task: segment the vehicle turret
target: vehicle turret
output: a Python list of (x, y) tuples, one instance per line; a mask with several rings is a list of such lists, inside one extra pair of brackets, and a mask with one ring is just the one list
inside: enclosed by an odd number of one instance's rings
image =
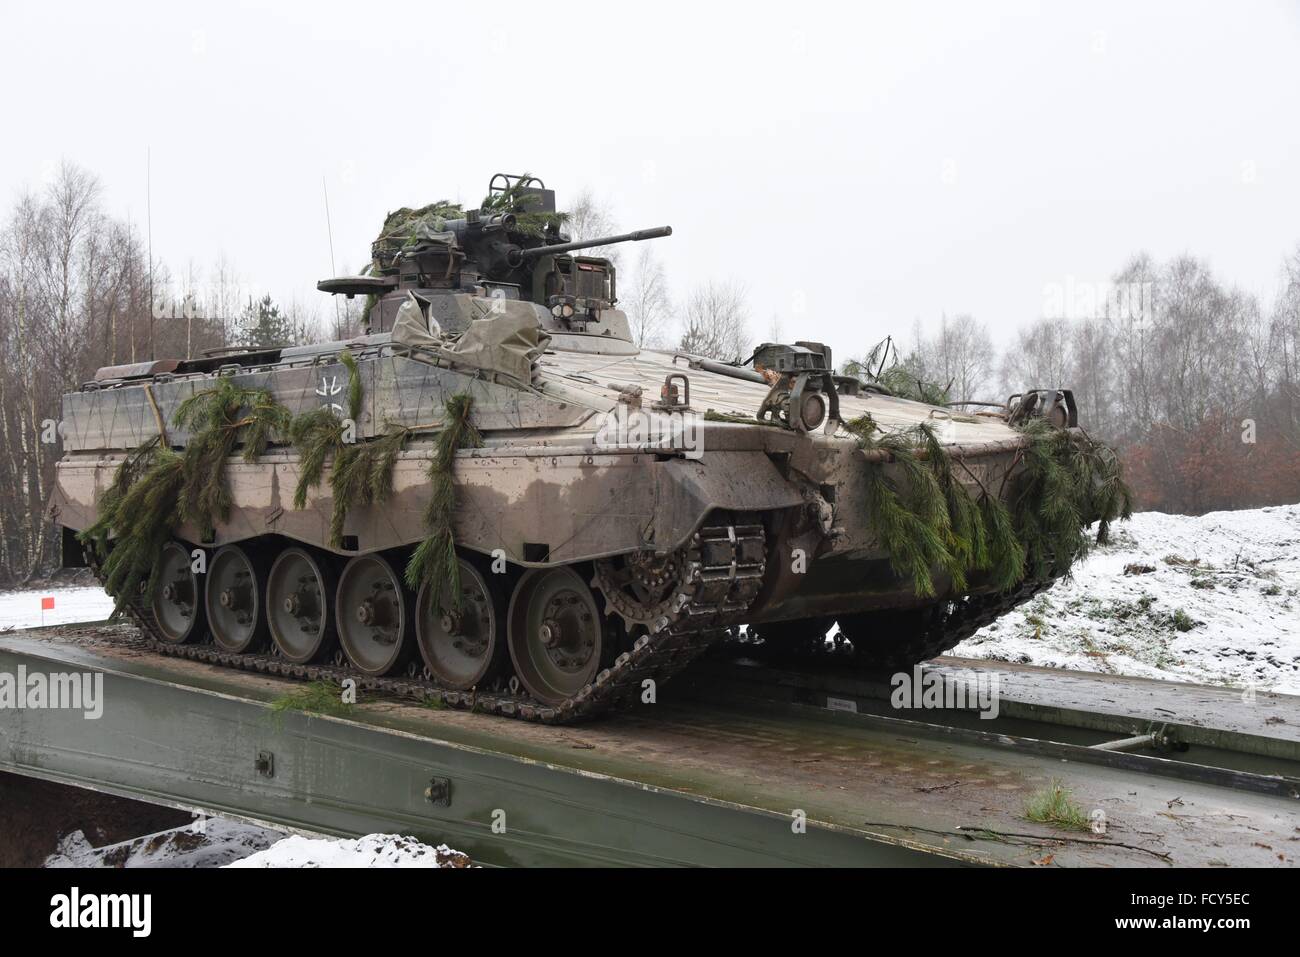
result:
[(369, 275), (322, 280), (317, 289), (334, 294), (373, 296), (366, 311), (367, 325), (372, 331), (388, 331), (408, 290), (430, 301), (447, 292), (521, 300), (541, 306), (561, 324), (595, 322), (617, 303), (615, 265), (601, 256), (573, 256), (584, 250), (671, 236), (672, 227), (662, 226), (614, 235), (571, 240), (565, 230), (566, 214), (556, 211), (555, 194), (536, 177), (496, 173), (479, 208), (465, 211), (458, 205), (441, 201), (418, 209), (404, 208), (390, 213), (373, 245)]

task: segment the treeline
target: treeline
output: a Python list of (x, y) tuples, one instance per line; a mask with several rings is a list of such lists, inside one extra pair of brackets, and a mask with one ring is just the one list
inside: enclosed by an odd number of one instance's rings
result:
[(1071, 388), (1078, 399), (1081, 425), (1094, 435), (1120, 447), (1140, 508), (1191, 514), (1300, 501), (1300, 251), (1282, 262), (1278, 296), (1265, 306), (1254, 296), (1223, 283), (1204, 261), (1185, 255), (1161, 264), (1144, 254), (1133, 257), (1109, 282), (1094, 287), (1074, 283), (1044, 292), (1044, 317), (1021, 328), (1000, 354), (986, 327), (972, 316), (945, 317), (932, 332), (917, 327), (898, 362), (918, 380), (937, 384), (950, 400), (1000, 400), (1028, 388)]
[(230, 262), (221, 259), (205, 276), (192, 264), (178, 273), (156, 259), (151, 265), (142, 225), (111, 216), (104, 210), (99, 179), (84, 169), (65, 162), (45, 188), (20, 195), (0, 225), (0, 453), (0, 584), (12, 584), (51, 569), (58, 561), (56, 541), (45, 517), (60, 447), (52, 428), (60, 414), (60, 395), (91, 379), (99, 367), (147, 361), (154, 357), (194, 357), (207, 350), (239, 345), (271, 345), (314, 340), (355, 329), (355, 308), (322, 317), (295, 301), (284, 308), (244, 287)]

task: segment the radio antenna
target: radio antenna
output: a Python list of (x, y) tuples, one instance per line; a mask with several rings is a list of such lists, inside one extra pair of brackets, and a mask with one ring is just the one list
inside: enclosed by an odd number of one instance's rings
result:
[(149, 260), (148, 269), (149, 311), (149, 344), (151, 361), (156, 360), (154, 319), (155, 307), (153, 278), (154, 266), (152, 253), (151, 208), (151, 147), (147, 147), (146, 165), (147, 169), (147, 195), (146, 199), (147, 213), (147, 252)]
[[(327, 233), (329, 245), (331, 277), (336, 276), (334, 250), (332, 236), (332, 226), (329, 205), (326, 177), (322, 175), (322, 184), (327, 225)], [(333, 296), (336, 315), (335, 339), (342, 339), (341, 321), (339, 311), (338, 296)]]

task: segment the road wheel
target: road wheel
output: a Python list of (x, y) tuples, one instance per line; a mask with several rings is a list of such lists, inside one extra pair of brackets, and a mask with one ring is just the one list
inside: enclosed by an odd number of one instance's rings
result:
[(327, 657), (333, 650), (337, 640), (334, 604), (337, 580), (332, 562), (325, 556), (318, 557), (303, 547), (287, 548), (278, 556), (270, 571), (267, 588), (267, 615), (271, 638), (282, 657), (295, 664), (303, 664)]
[(164, 546), (160, 555), (155, 584), (150, 600), (151, 608), (161, 639), (178, 644), (192, 640), (202, 634), (205, 622), (202, 577), (193, 571), (190, 550), (180, 542), (173, 541)]
[(506, 620), (509, 650), (519, 679), (534, 699), (553, 706), (574, 695), (594, 679), (601, 662), (603, 622), (595, 595), (585, 581), (573, 569), (563, 568), (529, 570), (517, 583)]
[(360, 671), (371, 676), (388, 675), (404, 666), (414, 647), (412, 601), (404, 590), (400, 576), (391, 563), (378, 554), (351, 558), (340, 576), (335, 605), (339, 641), (349, 662)]

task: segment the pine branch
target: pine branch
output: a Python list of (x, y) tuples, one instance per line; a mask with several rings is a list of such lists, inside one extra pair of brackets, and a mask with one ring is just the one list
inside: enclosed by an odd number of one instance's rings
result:
[(412, 590), (416, 590), (425, 582), (433, 583), (446, 582), (440, 590), (455, 609), (460, 604), (460, 585), (454, 534), (455, 495), (454, 474), (455, 455), (458, 449), (482, 446), (481, 435), (469, 420), (473, 401), (467, 393), (452, 395), (445, 403), (445, 421), (435, 443), (434, 453), (429, 465), (430, 495), (424, 516), (425, 538), (414, 551), (405, 569), (405, 581)]

